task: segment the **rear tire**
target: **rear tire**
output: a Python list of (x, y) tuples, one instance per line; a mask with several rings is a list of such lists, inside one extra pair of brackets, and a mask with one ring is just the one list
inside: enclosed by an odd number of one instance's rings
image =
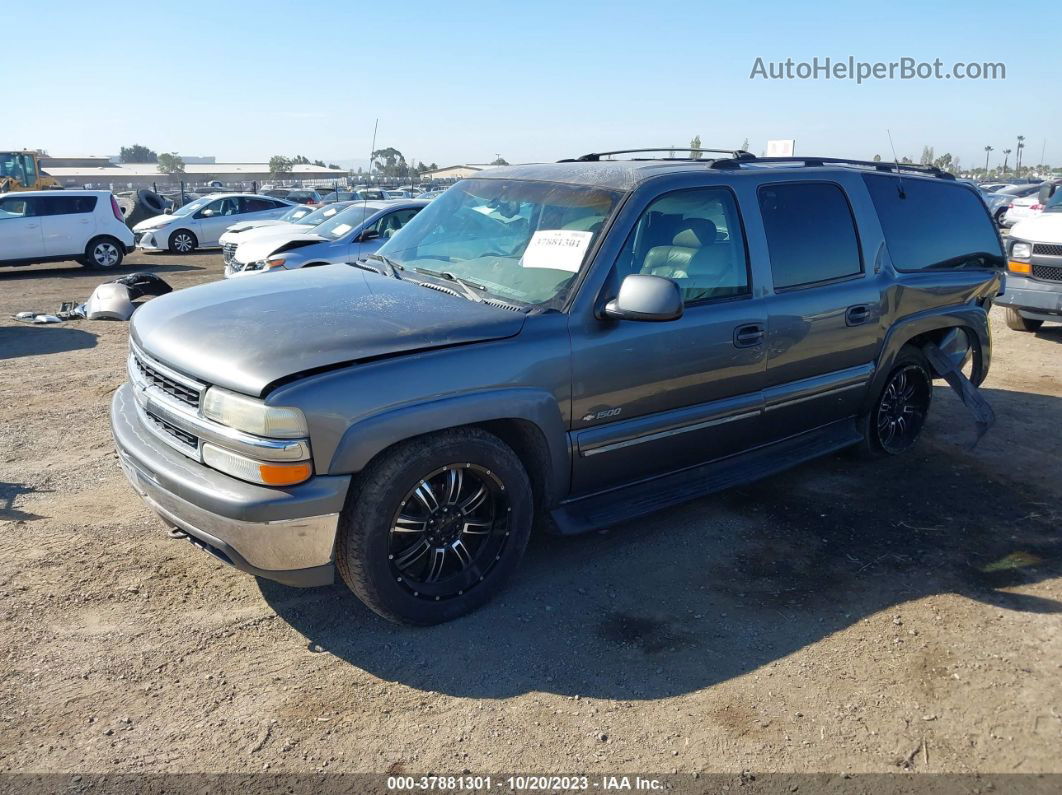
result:
[(176, 254), (188, 254), (193, 252), (198, 246), (198, 241), (195, 235), (191, 231), (183, 229), (178, 229), (171, 234), (168, 241), (168, 247), (170, 252)]
[(1027, 332), (1032, 332), (1038, 330), (1043, 324), (1043, 320), (1030, 319), (1023, 317), (1018, 310), (1008, 307), (1005, 314), (1005, 322), (1008, 327), (1013, 330)]
[(533, 518), (533, 503), (529, 477), (514, 451), (495, 436), (477, 428), (458, 428), (403, 442), (378, 456), (354, 481), (340, 519), (336, 553), (336, 566), (344, 582), (372, 610), (388, 620), (411, 625), (431, 625), (458, 618), (488, 601), (505, 586), (518, 565), (528, 542)]
[(120, 266), (124, 258), (124, 246), (114, 238), (106, 237), (98, 237), (90, 241), (86, 247), (84, 256), (79, 260), (85, 267), (103, 270), (115, 269)]
[(902, 454), (913, 448), (920, 435), (929, 411), (933, 390), (931, 370), (925, 357), (917, 347), (908, 344), (901, 349), (886, 380), (869, 413), (862, 421), (864, 437), (858, 449), (864, 458), (879, 458)]

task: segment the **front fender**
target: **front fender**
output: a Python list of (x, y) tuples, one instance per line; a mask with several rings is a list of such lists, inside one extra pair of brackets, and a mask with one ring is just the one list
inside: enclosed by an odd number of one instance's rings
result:
[(328, 469), (330, 474), (351, 474), (359, 472), (378, 454), (394, 444), (416, 436), (453, 427), (502, 420), (521, 420), (532, 423), (541, 433), (548, 449), (552, 494), (563, 495), (568, 491), (570, 475), (570, 453), (567, 433), (560, 409), (554, 397), (547, 392), (530, 388), (503, 388), (469, 393), (396, 408), (357, 421), (346, 430), (337, 446)]

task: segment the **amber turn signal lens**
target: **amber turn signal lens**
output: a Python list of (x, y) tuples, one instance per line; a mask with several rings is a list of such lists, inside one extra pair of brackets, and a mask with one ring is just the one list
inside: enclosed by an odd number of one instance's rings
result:
[(307, 480), (313, 472), (310, 462), (302, 462), (297, 464), (260, 464), (259, 471), (262, 483), (277, 486), (293, 485)]
[(1032, 270), (1032, 265), (1029, 263), (1025, 263), (1013, 261), (1008, 261), (1008, 270), (1016, 273), (1031, 274)]

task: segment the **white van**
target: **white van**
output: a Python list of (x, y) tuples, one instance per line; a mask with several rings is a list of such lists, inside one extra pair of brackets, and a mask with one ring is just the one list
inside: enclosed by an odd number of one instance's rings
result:
[(134, 250), (133, 233), (125, 223), (119, 206), (110, 191), (70, 190), (15, 192), (0, 195), (0, 265), (26, 265), (44, 262), (75, 260), (87, 267), (106, 269), (118, 267), (126, 254)]

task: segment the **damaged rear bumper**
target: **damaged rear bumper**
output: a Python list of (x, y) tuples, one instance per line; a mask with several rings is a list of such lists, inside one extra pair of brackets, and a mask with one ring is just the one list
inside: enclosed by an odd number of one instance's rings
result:
[(1043, 281), (1024, 277), (1010, 273), (1007, 278), (1005, 293), (996, 299), (997, 304), (1021, 311), (1025, 314), (1043, 316), (1041, 319), (1062, 320), (1062, 282)]

